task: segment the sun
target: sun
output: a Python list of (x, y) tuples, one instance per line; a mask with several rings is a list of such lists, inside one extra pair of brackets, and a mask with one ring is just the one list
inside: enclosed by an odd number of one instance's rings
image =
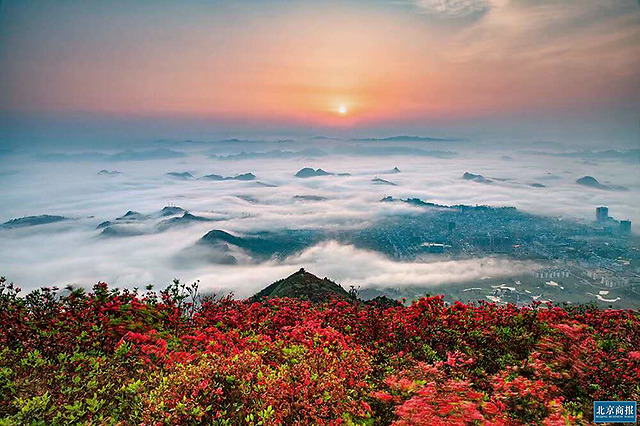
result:
[(347, 113), (347, 109), (345, 105), (340, 105), (338, 109), (338, 111), (341, 115), (345, 115)]

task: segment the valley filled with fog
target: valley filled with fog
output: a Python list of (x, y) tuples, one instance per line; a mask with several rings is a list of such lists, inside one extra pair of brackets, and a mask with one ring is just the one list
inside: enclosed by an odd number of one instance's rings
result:
[[(302, 267), (322, 277), (326, 276), (348, 287), (383, 288), (459, 286), (490, 277), (499, 279), (530, 274), (546, 265), (549, 259), (492, 252), (415, 250), (415, 240), (408, 251), (396, 244), (380, 250), (376, 229), (416, 228), (411, 221), (427, 222), (447, 206), (465, 205), (512, 206), (528, 216), (517, 220), (548, 220), (541, 227), (564, 221), (591, 226), (597, 206), (608, 206), (610, 215), (618, 220), (630, 220), (635, 228), (640, 222), (640, 180), (638, 151), (577, 151), (553, 143), (501, 144), (494, 148), (462, 139), (400, 138), (343, 140), (324, 138), (285, 140), (158, 141), (102, 151), (7, 151), (0, 153), (0, 195), (3, 201), (0, 234), (0, 273), (26, 290), (43, 286), (72, 284), (87, 286), (101, 280), (118, 287), (166, 286), (174, 277), (186, 281), (200, 280), (201, 289), (245, 297)], [(54, 220), (9, 222), (13, 219), (42, 215), (61, 216)], [(432, 204), (427, 212), (420, 204), (400, 201), (416, 199)], [(591, 176), (597, 183), (576, 180)], [(482, 235), (482, 222), (474, 230)]]

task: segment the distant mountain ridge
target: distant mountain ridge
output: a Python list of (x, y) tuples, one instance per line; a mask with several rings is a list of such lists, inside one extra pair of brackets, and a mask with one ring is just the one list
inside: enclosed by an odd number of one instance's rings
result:
[(374, 184), (381, 185), (398, 186), (398, 185), (390, 181), (383, 179), (382, 179), (378, 177), (374, 177), (371, 182)]
[(593, 177), (588, 175), (583, 177), (576, 180), (577, 184), (588, 187), (602, 190), (615, 191), (628, 191), (629, 189), (623, 186), (613, 185), (606, 185), (601, 183)]
[(233, 176), (224, 176), (216, 174), (209, 174), (202, 177), (202, 179), (216, 181), (232, 180), (245, 181), (249, 181), (254, 180), (257, 178), (253, 173), (249, 172)]
[[(170, 205), (157, 212), (149, 214), (143, 214), (136, 211), (127, 211), (124, 215), (111, 220), (103, 221), (95, 228), (102, 231), (100, 235), (106, 237), (123, 237), (136, 236), (166, 231), (179, 226), (183, 226), (195, 223), (210, 222), (215, 221), (215, 218), (199, 216), (193, 214), (178, 206)], [(152, 226), (148, 225), (144, 225), (148, 220), (166, 218)]]
[(189, 172), (184, 171), (186, 172), (170, 172), (166, 173), (166, 175), (173, 178), (182, 179), (187, 180), (192, 179), (195, 177)]
[(106, 176), (114, 176), (121, 175), (122, 173), (118, 171), (114, 170), (101, 169), (97, 174), (97, 175)]
[(309, 167), (305, 167), (297, 172), (294, 176), (298, 178), (306, 178), (331, 175), (334, 173), (331, 173), (327, 172), (320, 168), (319, 168), (315, 170), (314, 169)]
[(28, 216), (19, 218), (12, 219), (0, 225), (0, 229), (9, 229), (25, 227), (41, 225), (65, 221), (69, 220), (69, 218), (63, 216), (51, 215), (45, 215), (32, 216)]
[(243, 151), (237, 154), (219, 155), (212, 154), (211, 157), (221, 160), (235, 160), (258, 159), (283, 159), (305, 157), (321, 157), (327, 155), (324, 151), (316, 148), (307, 148), (299, 151), (281, 150), (273, 150), (265, 152), (247, 152)]
[(220, 229), (214, 229), (205, 234), (198, 242), (198, 246), (211, 247), (224, 247), (228, 245), (233, 245), (251, 254), (253, 257), (265, 260), (273, 258), (284, 258), (302, 250), (320, 241), (322, 236), (311, 231), (303, 230), (287, 230), (280, 232), (261, 232), (243, 236), (237, 236)]
[(472, 174), (474, 173), (465, 172), (462, 177), (463, 178), (461, 179), (468, 180), (480, 183), (492, 183), (492, 180), (488, 179), (483, 176), (479, 174)]
[(173, 159), (187, 157), (186, 153), (163, 148), (158, 149), (144, 150), (139, 151), (127, 150), (111, 154), (99, 152), (62, 153), (52, 153), (34, 154), (34, 157), (44, 161), (136, 161)]
[(350, 139), (351, 141), (362, 142), (405, 142), (409, 141), (432, 142), (445, 142), (460, 141), (463, 139), (444, 138), (440, 138), (417, 136), (401, 135), (382, 138), (354, 138)]

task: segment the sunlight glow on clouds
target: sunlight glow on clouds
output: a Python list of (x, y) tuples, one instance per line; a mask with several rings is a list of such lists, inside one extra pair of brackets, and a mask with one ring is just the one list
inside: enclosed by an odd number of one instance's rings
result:
[(490, 3), (486, 0), (415, 0), (411, 2), (418, 10), (424, 13), (441, 15), (449, 17), (465, 17), (473, 14), (485, 12), (490, 9)]
[[(0, 74), (0, 110), (30, 114), (44, 112), (70, 114), (80, 112), (133, 117), (203, 117), (224, 124), (269, 123), (284, 126), (322, 126), (352, 128), (398, 123), (420, 125), (428, 120), (449, 123), (491, 117), (508, 124), (515, 113), (543, 125), (549, 117), (583, 117), (585, 121), (615, 120), (635, 132), (640, 94), (640, 9), (636, 0), (430, 0), (311, 2), (289, 0), (276, 2), (220, 2), (137, 2), (129, 8), (109, 8), (109, 2), (62, 2), (54, 7), (50, 3), (3, 1), (0, 17)], [(348, 114), (338, 114), (338, 108), (346, 99)]]

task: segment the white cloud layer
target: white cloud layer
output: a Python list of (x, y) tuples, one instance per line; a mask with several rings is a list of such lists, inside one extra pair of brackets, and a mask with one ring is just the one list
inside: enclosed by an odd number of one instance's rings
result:
[[(221, 229), (235, 234), (282, 229), (342, 229), (369, 226), (383, 216), (420, 213), (419, 209), (400, 203), (379, 203), (387, 194), (397, 198), (415, 197), (445, 205), (464, 204), (512, 205), (530, 213), (593, 221), (595, 206), (607, 205), (616, 219), (631, 219), (636, 230), (640, 221), (640, 174), (634, 162), (534, 155), (513, 151), (456, 146), (461, 155), (451, 159), (404, 156), (383, 157), (336, 155), (318, 158), (220, 161), (195, 152), (183, 159), (109, 163), (89, 162), (45, 163), (23, 156), (3, 157), (0, 193), (3, 203), (0, 222), (27, 215), (57, 214), (75, 218), (71, 222), (14, 230), (0, 230), (0, 273), (27, 290), (44, 285), (72, 283), (86, 285), (102, 280), (118, 286), (166, 285), (174, 277), (190, 280), (200, 279), (207, 288), (232, 290), (243, 297), (300, 267), (346, 284), (395, 286), (452, 283), (527, 271), (529, 264), (492, 259), (422, 261), (415, 263), (394, 262), (381, 255), (332, 242), (318, 245), (284, 260), (259, 264), (245, 257), (233, 266), (180, 260), (185, 248), (191, 247), (210, 229)], [(98, 238), (97, 224), (133, 210), (145, 213), (156, 212), (171, 202), (194, 213), (222, 219), (157, 234), (111, 239)], [(189, 170), (197, 177), (212, 173), (230, 176), (252, 171), (260, 181), (278, 186), (269, 188), (253, 182), (189, 180), (184, 181), (167, 178), (165, 172)], [(629, 191), (605, 191), (577, 186), (575, 179), (589, 174), (605, 184), (628, 186)], [(336, 172), (349, 172), (352, 176), (331, 176), (307, 179), (293, 178), (294, 172), (305, 166)], [(493, 184), (481, 184), (460, 179), (465, 170), (495, 179)], [(395, 182), (397, 186), (374, 185), (371, 181), (376, 176)], [(99, 176), (95, 173), (104, 168), (123, 172), (118, 176)], [(321, 196), (326, 200), (296, 201), (295, 195)], [(397, 166), (402, 173), (384, 174)], [(530, 187), (531, 183), (545, 183), (543, 188)]]
[(386, 287), (397, 288), (407, 286), (421, 286), (425, 287), (444, 284), (452, 284), (478, 280), (486, 276), (499, 277), (529, 273), (537, 266), (533, 263), (495, 258), (486, 258), (421, 262), (397, 262), (388, 259), (378, 253), (358, 249), (349, 245), (342, 245), (334, 241), (329, 241), (312, 247), (281, 262), (266, 262), (260, 265), (228, 266), (215, 273), (199, 275), (202, 286), (213, 291), (226, 291), (232, 288), (236, 295), (242, 297), (251, 295), (270, 283), (303, 268), (321, 277), (327, 277), (338, 282), (348, 289), (350, 285), (362, 288), (373, 287)]
[(416, 8), (423, 13), (440, 15), (450, 17), (465, 17), (473, 14), (485, 12), (490, 9), (490, 2), (485, 0), (414, 0), (413, 3)]

